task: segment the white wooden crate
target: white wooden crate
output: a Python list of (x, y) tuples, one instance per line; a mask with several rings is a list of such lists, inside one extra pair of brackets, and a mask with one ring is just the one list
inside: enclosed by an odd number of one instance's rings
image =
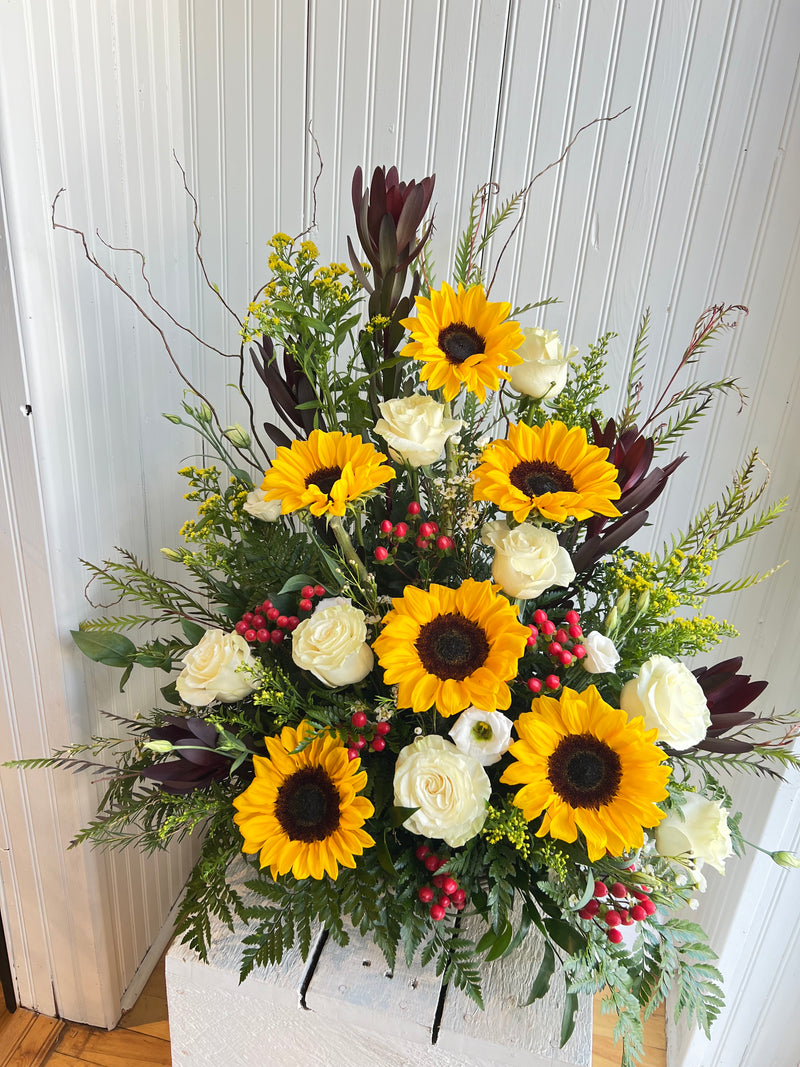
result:
[(216, 923), (206, 964), (186, 945), (173, 944), (166, 958), (166, 971), (173, 1067), (416, 1067), (591, 1067), (591, 1000), (581, 1001), (574, 1034), (563, 1049), (557, 1048), (564, 997), (563, 983), (555, 976), (549, 995), (531, 1007), (521, 1007), (538, 968), (543, 946), (531, 934), (511, 958), (483, 967), (485, 1012), (452, 986), (444, 989), (432, 969), (408, 968), (399, 960), (391, 973), (378, 947), (355, 935), (345, 949), (323, 935), (305, 963), (296, 952), (289, 953), (279, 965), (257, 969), (240, 985), (241, 927), (231, 932)]

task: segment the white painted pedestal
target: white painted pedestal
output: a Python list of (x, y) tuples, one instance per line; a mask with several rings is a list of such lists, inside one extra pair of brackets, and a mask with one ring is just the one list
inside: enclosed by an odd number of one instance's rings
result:
[[(391, 973), (378, 947), (355, 934), (345, 949), (326, 939), (316, 959), (313, 951), (305, 964), (296, 952), (286, 956), (280, 965), (256, 969), (241, 985), (238, 981), (242, 928), (231, 931), (217, 925), (206, 965), (186, 946), (174, 944), (165, 959), (173, 1067), (465, 1067), (591, 1067), (591, 1002), (587, 997), (580, 1005), (575, 1031), (563, 1050), (557, 1047), (564, 999), (563, 981), (554, 975), (551, 994), (531, 1007), (519, 1007), (519, 1001), (527, 997), (541, 957), (541, 946), (531, 934), (513, 956), (483, 969), (484, 1013), (453, 986), (443, 990), (432, 968), (408, 968), (399, 960)], [(433, 1043), (437, 1008), (441, 1014)]]

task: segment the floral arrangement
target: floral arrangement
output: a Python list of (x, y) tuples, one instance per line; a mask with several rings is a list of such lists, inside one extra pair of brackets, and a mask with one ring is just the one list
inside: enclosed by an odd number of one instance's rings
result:
[[(162, 550), (183, 575), (168, 581), (127, 553), (88, 569), (93, 579), (142, 609), (83, 622), (73, 638), (88, 657), (130, 673), (136, 664), (174, 675), (162, 689), (163, 706), (124, 724), (126, 739), (97, 737), (33, 763), (101, 768), (109, 780), (99, 815), (76, 840), (156, 849), (201, 829), (204, 842), (179, 915), (178, 930), (203, 956), (211, 917), (247, 920), (242, 976), (296, 945), (307, 954), (316, 922), (341, 944), (353, 929), (376, 940), (391, 966), (397, 953), (422, 960), (481, 1004), (480, 963), (510, 954), (535, 930), (545, 942), (541, 967), (523, 1002), (543, 996), (558, 969), (567, 986), (562, 1042), (571, 1034), (579, 995), (606, 988), (627, 1064), (642, 1055), (641, 1022), (675, 986), (676, 1008), (706, 1030), (722, 1006), (720, 978), (704, 933), (681, 912), (704, 887), (704, 866), (719, 870), (744, 845), (725, 781), (734, 772), (769, 774), (793, 762), (794, 718), (747, 710), (767, 685), (741, 672), (741, 658), (685, 666), (735, 630), (701, 610), (708, 595), (740, 589), (765, 575), (719, 584), (710, 577), (716, 557), (773, 521), (784, 502), (762, 506), (754, 452), (719, 498), (652, 555), (629, 544), (686, 455), (656, 462), (706, 411), (713, 394), (738, 389), (735, 380), (677, 382), (742, 307), (713, 307), (703, 313), (664, 393), (646, 406), (641, 383), (648, 319), (636, 338), (624, 407), (610, 418), (600, 409), (608, 334), (582, 355), (531, 321), (546, 301), (518, 308), (490, 298), (494, 276), (487, 267), (492, 238), (525, 203), (526, 189), (491, 211), (486, 188), (477, 192), (448, 283), (436, 284), (426, 252), (434, 177), (402, 184), (395, 169), (377, 168), (367, 189), (358, 168), (352, 190), (358, 246), (348, 240), (350, 264), (323, 264), (308, 234), (271, 238), (268, 279), (238, 323), (240, 386), (250, 425), (223, 426), (213, 404), (197, 390), (170, 421), (193, 428), (202, 447), (202, 463), (180, 470), (198, 514), (181, 529), (184, 545)], [(246, 900), (229, 880), (229, 867), (242, 852), (250, 865)], [(775, 852), (775, 861), (797, 866), (794, 856)], [(139, 644), (122, 632), (149, 634)]]

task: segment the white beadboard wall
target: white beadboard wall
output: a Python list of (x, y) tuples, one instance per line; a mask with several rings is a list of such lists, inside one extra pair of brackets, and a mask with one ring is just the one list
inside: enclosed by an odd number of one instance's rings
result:
[[(652, 314), (647, 384), (651, 397), (667, 382), (701, 310), (712, 302), (745, 302), (751, 315), (704, 357), (700, 377), (739, 376), (750, 399), (740, 414), (732, 397), (691, 433), (690, 455), (653, 513), (657, 541), (713, 497), (756, 443), (772, 472), (771, 496), (791, 495), (792, 504), (781, 522), (720, 568), (727, 575), (790, 560), (775, 580), (717, 606), (745, 635), (706, 661), (741, 652), (749, 674), (771, 678), (763, 707), (791, 708), (800, 678), (790, 642), (798, 624), (798, 374), (800, 129), (798, 125), (800, 6), (793, 0), (157, 0), (6, 0), (0, 7), (0, 166), (5, 184), (24, 360), (34, 414), (32, 455), (41, 489), (43, 551), (49, 583), (50, 659), (59, 656), (60, 705), (42, 712), (23, 752), (97, 728), (97, 706), (128, 714), (148, 694), (146, 677), (120, 699), (112, 672), (81, 664), (64, 635), (85, 612), (78, 555), (98, 560), (116, 544), (129, 545), (157, 565), (159, 546), (173, 542), (182, 517), (174, 471), (191, 444), (158, 416), (179, 404), (181, 387), (149, 329), (105, 281), (87, 267), (69, 235), (48, 230), (49, 203), (59, 186), (67, 186), (59, 217), (143, 250), (164, 302), (226, 352), (236, 347), (235, 325), (200, 282), (191, 257), (190, 217), (171, 151), (184, 161), (199, 201), (205, 264), (233, 308), (241, 308), (262, 282), (266, 239), (278, 228), (295, 233), (311, 223), (318, 164), (309, 128), (325, 163), (316, 191), (318, 242), (325, 257), (346, 259), (351, 171), (396, 162), (404, 179), (437, 172), (434, 260), (439, 279), (447, 277), (459, 227), (475, 187), (492, 179), (507, 197), (556, 158), (578, 127), (601, 115), (626, 113), (584, 132), (563, 164), (535, 183), (522, 225), (506, 253), (492, 296), (522, 303), (550, 295), (562, 299), (539, 320), (582, 349), (602, 332), (614, 330), (606, 410), (615, 411), (637, 322), (648, 305)], [(798, 883), (761, 859), (736, 864), (708, 889), (700, 915), (721, 952), (731, 1008), (715, 1029), (713, 1044), (671, 1033), (671, 1064), (795, 1064), (800, 1056), (794, 1012), (781, 1009), (798, 980), (790, 931), (800, 927)], [(158, 869), (130, 854), (121, 862), (99, 861), (92, 877), (109, 888), (106, 925), (115, 991), (125, 986), (179, 887), (189, 857), (184, 850)], [(794, 843), (797, 788), (749, 780), (737, 786), (747, 836), (773, 847)], [(183, 342), (178, 352), (199, 383), (218, 396), (228, 368)], [(125, 284), (137, 284), (132, 259), (92, 243)], [(91, 807), (90, 789), (76, 780), (69, 784), (83, 813)], [(17, 810), (16, 780), (2, 773), (6, 809)], [(7, 916), (15, 873), (3, 868)], [(15, 664), (4, 664), (6, 685), (15, 680)], [(51, 801), (37, 818), (54, 819)]]

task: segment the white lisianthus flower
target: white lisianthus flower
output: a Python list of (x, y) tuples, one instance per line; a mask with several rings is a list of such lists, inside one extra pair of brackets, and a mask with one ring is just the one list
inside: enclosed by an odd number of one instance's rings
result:
[(478, 760), (460, 751), (454, 744), (438, 735), (428, 735), (419, 738), (400, 752), (396, 763), (394, 781), (394, 802), (396, 806), (419, 809), (402, 824), (411, 832), (430, 838), (439, 838), (452, 847), (459, 847), (476, 835), (485, 822), (491, 786), (488, 776)]
[(591, 674), (608, 673), (615, 673), (615, 669), (620, 657), (612, 640), (598, 631), (592, 631), (581, 641), (586, 651), (586, 655), (581, 661), (583, 668)]
[(706, 887), (706, 880), (700, 871), (706, 862), (723, 875), (725, 861), (733, 852), (728, 819), (729, 811), (718, 802), (694, 793), (688, 793), (681, 810), (669, 812), (655, 830), (655, 844), (657, 850), (663, 857), (681, 862), (692, 870), (698, 887), (703, 891)]
[(678, 750), (688, 749), (703, 739), (711, 722), (705, 694), (694, 676), (684, 664), (662, 655), (653, 655), (641, 666), (639, 675), (624, 685), (620, 697), (620, 705), (630, 719), (639, 716), (643, 716), (646, 729), (658, 728), (657, 742)]
[(319, 604), (313, 615), (300, 623), (292, 634), (292, 657), (296, 665), (311, 672), (329, 688), (360, 682), (372, 669), (374, 656), (367, 639), (366, 618), (363, 612), (343, 598), (332, 598)]
[(413, 395), (409, 397), (391, 399), (378, 405), (382, 416), (375, 425), (375, 432), (386, 441), (392, 459), (402, 461), (415, 468), (433, 463), (441, 456), (448, 438), (459, 432), (462, 426), (462, 420), (445, 419), (444, 406), (427, 395)]
[(578, 354), (578, 348), (571, 346), (565, 355), (557, 332), (534, 327), (524, 329), (525, 341), (516, 351), (524, 362), (508, 368), (512, 387), (518, 392), (536, 399), (552, 399), (562, 391), (566, 383), (569, 362)]
[(472, 706), (463, 711), (449, 733), (459, 751), (476, 759), (483, 766), (489, 766), (498, 762), (510, 746), (513, 722), (499, 711), (483, 711)]
[(495, 552), (492, 567), (492, 577), (508, 596), (521, 599), (535, 598), (552, 586), (567, 587), (576, 575), (568, 552), (559, 545), (557, 536), (553, 531), (526, 523), (510, 529), (505, 520), (494, 520), (484, 524), (481, 535), (483, 543), (494, 548)]
[(278, 500), (266, 501), (264, 490), (257, 488), (248, 493), (243, 509), (246, 513), (259, 520), (266, 522), (271, 522), (280, 518), (282, 502)]
[(197, 645), (183, 657), (184, 668), (176, 681), (177, 692), (185, 703), (200, 707), (205, 706), (216, 700), (227, 703), (243, 699), (257, 688), (250, 680), (249, 670), (255, 670), (258, 665), (245, 638), (236, 633), (228, 633), (218, 629), (207, 630)]

